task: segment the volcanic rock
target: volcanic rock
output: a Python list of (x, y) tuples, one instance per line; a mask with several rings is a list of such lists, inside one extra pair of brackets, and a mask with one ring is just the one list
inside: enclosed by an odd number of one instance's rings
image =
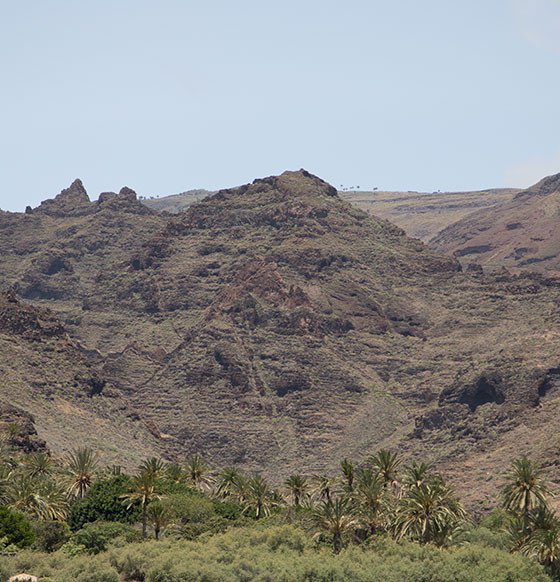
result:
[(17, 325), (8, 324), (0, 335), (6, 393), (36, 418), (37, 431), (55, 452), (68, 450), (71, 432), (86, 424), (98, 426), (108, 450), (122, 452), (132, 466), (156, 450), (162, 457), (179, 459), (192, 451), (204, 454), (216, 467), (237, 463), (246, 471), (260, 470), (279, 483), (293, 471), (334, 471), (345, 456), (361, 461), (381, 447), (401, 450), (406, 455), (444, 468), (454, 462), (458, 485), (471, 492), (487, 457), (493, 457), (499, 468), (532, 447), (527, 435), (543, 445), (532, 451), (542, 456), (560, 443), (554, 428), (560, 406), (556, 371), (560, 366), (560, 287), (549, 278), (469, 269), (463, 273), (459, 261), (431, 249), (387, 221), (369, 216), (340, 199), (329, 184), (303, 170), (263, 179), (209, 196), (178, 215), (136, 211), (138, 202), (130, 191), (103, 195), (85, 215), (0, 214), (0, 284), (33, 297), (33, 307), (54, 309), (71, 339), (61, 334), (35, 341), (24, 338)]

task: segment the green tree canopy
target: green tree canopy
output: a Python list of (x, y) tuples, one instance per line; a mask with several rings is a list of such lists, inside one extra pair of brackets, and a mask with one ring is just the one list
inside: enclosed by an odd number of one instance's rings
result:
[(35, 538), (35, 533), (30, 522), (26, 518), (23, 514), (0, 505), (0, 539), (5, 538), (8, 543), (13, 544), (21, 548), (27, 547), (31, 545)]
[(113, 521), (125, 523), (133, 523), (139, 520), (141, 516), (141, 510), (140, 503), (132, 504), (128, 510), (122, 502), (122, 496), (131, 491), (132, 487), (132, 477), (123, 474), (112, 478), (99, 480), (93, 483), (86, 493), (83, 499), (77, 500), (71, 507), (68, 519), (69, 526), (74, 532), (83, 527), (85, 523), (97, 521)]

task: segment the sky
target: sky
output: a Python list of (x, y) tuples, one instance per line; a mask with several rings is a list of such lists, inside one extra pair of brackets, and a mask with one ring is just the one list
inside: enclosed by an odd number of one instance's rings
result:
[(79, 176), (93, 200), (102, 192), (129, 186), (142, 196), (161, 196), (198, 188), (215, 189), (232, 187), (289, 169), (304, 168), (340, 188), (433, 191), (470, 190), (505, 186), (526, 187), (547, 175), (560, 172), (560, 0), (296, 0), (157, 0), (100, 0), (85, 2), (70, 0), (28, 0), (24, 2), (2, 2), (0, 24), (0, 209), (19, 212), (57, 194)]

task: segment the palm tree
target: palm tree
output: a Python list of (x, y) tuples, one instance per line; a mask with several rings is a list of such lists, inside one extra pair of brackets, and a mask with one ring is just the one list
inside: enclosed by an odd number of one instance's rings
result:
[(553, 576), (557, 574), (560, 556), (560, 521), (552, 510), (541, 504), (529, 513), (529, 526), (526, 525), (522, 514), (512, 514), (508, 527), (510, 535), (512, 551), (520, 550), (525, 554), (537, 558), (540, 563), (550, 569)]
[(205, 461), (199, 454), (194, 454), (187, 457), (185, 469), (187, 477), (191, 484), (196, 488), (201, 490), (208, 489), (213, 481)]
[(182, 483), (185, 478), (185, 473), (182, 467), (175, 463), (167, 463), (165, 466), (164, 473), (165, 477), (171, 481), (178, 483)]
[(245, 479), (236, 467), (232, 466), (223, 468), (218, 476), (218, 485), (216, 489), (216, 496), (223, 499), (234, 497), (238, 497), (243, 488), (245, 483)]
[(332, 496), (335, 492), (336, 484), (336, 480), (332, 479), (327, 476), (323, 474), (314, 474), (311, 478), (313, 485), (310, 494), (316, 497), (320, 500), (331, 501)]
[(15, 468), (18, 464), (14, 447), (8, 442), (7, 438), (3, 438), (3, 435), (0, 435), (0, 465), (5, 466), (11, 468)]
[(546, 530), (552, 529), (558, 525), (558, 519), (554, 511), (543, 505), (540, 505), (533, 510), (532, 510), (529, 517), (530, 521), (530, 529), (535, 530), (539, 529)]
[(385, 487), (398, 481), (398, 469), (401, 462), (396, 453), (391, 453), (389, 450), (381, 449), (374, 456), (369, 459), (370, 464), (377, 469), (384, 482)]
[(147, 506), (147, 517), (154, 531), (155, 541), (159, 540), (160, 532), (170, 525), (171, 521), (171, 517), (167, 508), (159, 501), (154, 501)]
[(145, 472), (151, 474), (154, 479), (159, 478), (163, 476), (165, 468), (164, 462), (156, 457), (152, 457), (147, 459), (142, 462), (138, 469), (140, 473)]
[(357, 469), (354, 490), (352, 497), (356, 513), (357, 522), (364, 528), (369, 535), (375, 535), (379, 520), (379, 516), (382, 506), (385, 491), (384, 482), (379, 474), (368, 467)]
[(427, 464), (422, 461), (419, 465), (415, 460), (412, 465), (408, 465), (404, 467), (405, 474), (403, 480), (404, 485), (409, 488), (411, 487), (418, 486), (428, 477), (429, 473), (429, 468)]
[(503, 502), (504, 508), (511, 513), (518, 514), (523, 518), (524, 530), (528, 529), (530, 513), (532, 509), (539, 505), (546, 505), (546, 496), (550, 493), (546, 477), (544, 471), (540, 469), (525, 456), (514, 460), (510, 471), (506, 474), (507, 482), (502, 490)]
[(31, 478), (22, 474), (15, 474), (10, 480), (7, 488), (6, 497), (7, 505), (15, 509), (34, 514), (38, 513), (41, 503), (37, 497), (36, 484)]
[(151, 500), (160, 499), (161, 495), (159, 494), (157, 481), (150, 472), (142, 472), (133, 477), (132, 490), (131, 492), (123, 495), (122, 497), (127, 504), (127, 510), (137, 501), (141, 502), (142, 512), (142, 530), (143, 538), (146, 538), (147, 510), (147, 506)]
[(345, 458), (341, 463), (341, 470), (346, 483), (345, 485), (347, 492), (351, 493), (353, 490), (353, 485), (355, 476), (355, 472), (353, 463), (349, 461)]
[(315, 538), (325, 533), (331, 536), (332, 541), (333, 553), (338, 554), (342, 548), (344, 534), (356, 523), (352, 513), (352, 508), (348, 498), (336, 497), (338, 498), (322, 501), (313, 509), (313, 518), (316, 525), (320, 530), (314, 534)]
[(8, 498), (8, 492), (10, 483), (13, 476), (11, 467), (4, 465), (0, 465), (0, 505), (6, 505)]
[(242, 497), (245, 504), (243, 511), (245, 513), (253, 510), (257, 520), (270, 515), (272, 508), (279, 504), (279, 500), (274, 491), (270, 489), (266, 481), (259, 475), (255, 475), (246, 480), (242, 493)]
[(557, 519), (552, 526), (546, 529), (536, 529), (529, 535), (523, 547), (523, 552), (528, 555), (536, 557), (540, 563), (550, 569), (554, 579), (559, 570), (560, 552), (560, 524)]
[(509, 540), (511, 551), (518, 551), (522, 550), (526, 543), (529, 535), (529, 530), (527, 529), (522, 516), (518, 515), (511, 515), (510, 518), (506, 524), (506, 528), (509, 535)]
[(290, 494), (293, 498), (295, 506), (299, 506), (301, 498), (307, 494), (307, 478), (299, 474), (293, 474), (287, 480), (286, 478), (285, 484), (288, 489)]
[(42, 486), (39, 491), (42, 501), (42, 511), (40, 515), (41, 519), (57, 521), (62, 521), (67, 518), (69, 506), (67, 493), (65, 487), (52, 479), (49, 478), (41, 480)]
[(67, 514), (68, 505), (66, 493), (63, 488), (50, 478), (44, 478), (34, 479), (24, 474), (20, 474), (14, 476), (11, 480), (6, 492), (7, 505), (11, 507), (28, 513), (39, 519), (60, 520), (64, 520)]
[(24, 471), (29, 477), (34, 478), (42, 476), (50, 476), (53, 472), (53, 466), (51, 458), (45, 453), (40, 452), (35, 454), (26, 455), (23, 461), (24, 467)]
[(70, 454), (67, 463), (67, 471), (70, 477), (70, 483), (68, 487), (68, 493), (73, 496), (79, 498), (83, 498), (87, 489), (92, 485), (94, 474), (98, 464), (97, 454), (91, 449), (87, 447), (73, 450)]
[(103, 473), (102, 471), (103, 478), (109, 478), (119, 476), (123, 474), (122, 470), (122, 466), (118, 464), (114, 464), (104, 468)]
[(451, 488), (443, 484), (434, 484), (422, 483), (418, 486), (409, 489), (399, 501), (394, 520), (393, 527), (394, 537), (399, 540), (406, 536), (422, 543), (434, 542), (438, 545), (444, 545), (449, 539), (466, 517), (466, 512)]

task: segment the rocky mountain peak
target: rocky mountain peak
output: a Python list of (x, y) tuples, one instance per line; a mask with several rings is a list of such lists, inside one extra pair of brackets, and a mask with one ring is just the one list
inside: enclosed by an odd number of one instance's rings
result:
[(77, 201), (86, 202), (90, 202), (89, 197), (81, 179), (77, 178), (72, 182), (69, 188), (63, 190), (59, 196), (64, 196), (68, 198), (72, 198)]
[(337, 192), (335, 188), (323, 180), (304, 169), (297, 171), (285, 171), (280, 175), (261, 179), (257, 179), (253, 182), (253, 186), (261, 187), (265, 185), (265, 190), (269, 187), (274, 188), (287, 197), (308, 197), (331, 196), (337, 196)]
[(91, 213), (93, 210), (89, 197), (80, 179), (75, 179), (68, 188), (64, 189), (53, 199), (49, 199), (42, 202), (40, 206), (32, 211), (54, 216), (64, 216), (69, 215), (74, 216), (78, 216)]
[(135, 214), (154, 214), (156, 211), (144, 205), (138, 200), (136, 192), (130, 188), (125, 186), (117, 194), (113, 192), (104, 192), (100, 194), (98, 201), (98, 205), (100, 209), (110, 209), (114, 211), (122, 211)]
[(121, 188), (121, 189), (118, 195), (119, 198), (128, 200), (132, 201), (136, 201), (137, 199), (137, 195), (135, 191), (130, 188), (125, 186), (126, 187)]

